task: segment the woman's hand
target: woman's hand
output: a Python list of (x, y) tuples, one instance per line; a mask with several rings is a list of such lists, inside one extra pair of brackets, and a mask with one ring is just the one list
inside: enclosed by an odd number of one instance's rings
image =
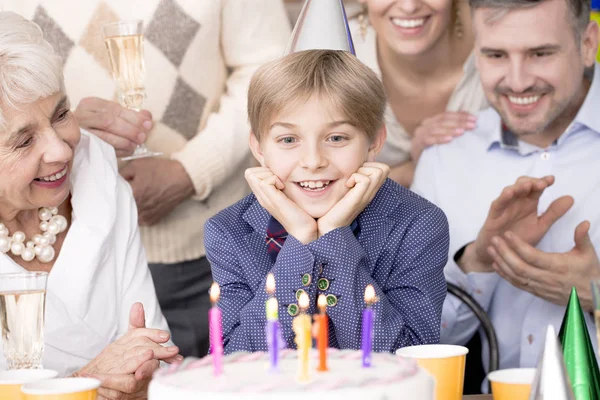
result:
[(95, 358), (73, 376), (81, 376), (92, 377), (100, 380), (102, 384), (98, 395), (107, 399), (127, 399), (142, 398), (153, 373), (159, 366), (159, 361), (171, 362), (175, 360), (181, 360), (177, 346), (161, 346), (171, 338), (169, 332), (161, 330), (145, 328), (145, 320), (143, 307), (141, 303), (135, 303), (131, 309), (129, 319), (129, 328), (126, 334), (108, 346)]
[(477, 117), (467, 112), (445, 112), (423, 120), (420, 126), (416, 129), (412, 140), (411, 151), (411, 157), (413, 161), (417, 162), (425, 148), (437, 144), (447, 143), (457, 137), (462, 135), (466, 131), (475, 128)]

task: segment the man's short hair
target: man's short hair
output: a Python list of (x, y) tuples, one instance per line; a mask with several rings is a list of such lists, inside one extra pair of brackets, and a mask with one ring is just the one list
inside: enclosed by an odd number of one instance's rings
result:
[[(567, 2), (575, 33), (578, 43), (590, 22), (591, 6), (591, 0), (561, 0)], [(533, 7), (547, 0), (469, 0), (470, 7), (473, 11), (479, 8), (487, 8), (498, 9), (499, 13), (495, 18), (499, 18), (507, 12), (513, 9)]]
[(374, 138), (384, 122), (384, 114), (386, 106), (386, 98), (382, 83), (372, 70), (362, 63), (354, 56), (344, 51), (332, 50), (306, 50), (288, 55), (264, 65), (253, 76), (250, 84), (248, 96), (248, 115), (252, 130), (259, 140), (270, 128), (273, 118), (290, 108), (300, 105), (307, 101), (314, 95), (324, 96), (333, 102), (345, 115), (349, 122), (366, 133), (370, 139)]

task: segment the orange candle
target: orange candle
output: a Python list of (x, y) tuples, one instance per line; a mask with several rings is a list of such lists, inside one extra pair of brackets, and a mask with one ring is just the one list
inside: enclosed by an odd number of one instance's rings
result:
[(318, 307), (320, 312), (317, 318), (318, 320), (318, 334), (317, 341), (319, 356), (319, 364), (317, 368), (318, 371), (328, 371), (327, 364), (328, 333), (328, 318), (326, 312), (327, 301), (326, 300), (326, 295), (320, 294), (318, 298)]

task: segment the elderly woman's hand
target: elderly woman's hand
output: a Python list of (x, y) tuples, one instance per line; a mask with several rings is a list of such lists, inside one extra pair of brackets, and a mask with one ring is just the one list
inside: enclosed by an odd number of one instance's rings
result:
[(74, 113), (75, 116), (79, 123), (80, 127), (94, 134), (107, 143), (114, 147), (118, 157), (127, 156), (132, 154), (138, 144), (144, 143), (153, 126), (152, 120), (152, 116), (149, 111), (145, 110), (138, 112), (124, 108), (117, 103), (94, 97), (89, 97), (81, 100)]
[(135, 303), (131, 309), (129, 319), (129, 328), (127, 333), (119, 339), (108, 346), (95, 358), (75, 375), (93, 377), (99, 379), (102, 383), (99, 395), (107, 399), (126, 399), (143, 398), (149, 382), (153, 373), (159, 366), (159, 360), (170, 362), (183, 359), (178, 353), (178, 346), (165, 347), (161, 345), (169, 340), (171, 334), (162, 330), (145, 328), (145, 320), (143, 307), (141, 303)]
[(137, 380), (133, 375), (125, 374), (97, 374), (90, 376), (101, 381), (101, 386), (98, 390), (98, 400), (114, 400), (137, 399), (147, 399), (147, 392), (149, 383), (151, 378), (141, 380)]

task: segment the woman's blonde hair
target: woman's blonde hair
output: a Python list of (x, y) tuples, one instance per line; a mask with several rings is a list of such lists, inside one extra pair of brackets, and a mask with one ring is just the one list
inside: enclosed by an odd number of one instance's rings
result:
[(308, 50), (291, 54), (264, 65), (253, 76), (250, 84), (248, 96), (248, 112), (251, 128), (258, 139), (268, 131), (275, 117), (286, 110), (308, 100), (314, 95), (325, 96), (344, 113), (349, 122), (364, 132), (372, 141), (383, 124), (386, 101), (383, 85), (373, 71), (348, 52), (333, 50)]
[(63, 72), (63, 61), (54, 51), (50, 44), (44, 40), (41, 29), (34, 23), (25, 19), (19, 15), (11, 12), (0, 12), (0, 128), (3, 128), (6, 122), (3, 111), (6, 107), (14, 108), (19, 104), (29, 104), (58, 92), (64, 91)]

